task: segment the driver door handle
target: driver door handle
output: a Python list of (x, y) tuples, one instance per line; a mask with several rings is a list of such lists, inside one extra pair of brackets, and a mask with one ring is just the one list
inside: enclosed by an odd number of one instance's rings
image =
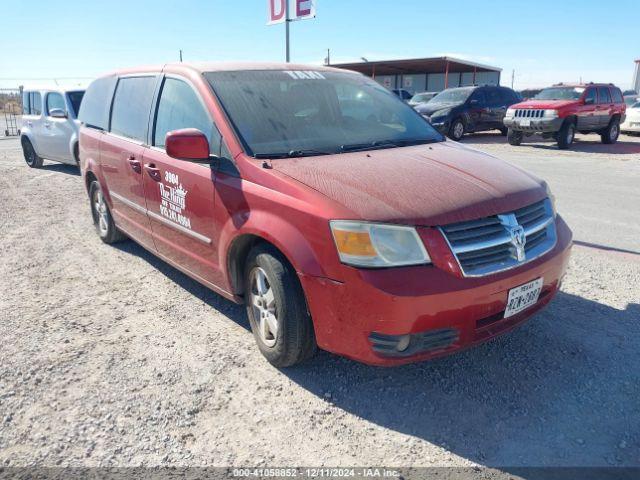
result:
[(150, 164), (145, 164), (144, 168), (152, 179), (157, 182), (161, 181), (161, 177), (160, 170), (152, 163), (148, 163)]
[(141, 167), (141, 163), (139, 160), (138, 161), (134, 155), (130, 155), (127, 160), (133, 170), (137, 173), (141, 173), (142, 168)]

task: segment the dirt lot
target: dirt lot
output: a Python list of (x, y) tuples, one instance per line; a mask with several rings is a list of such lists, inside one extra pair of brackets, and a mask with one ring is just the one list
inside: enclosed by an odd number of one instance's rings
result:
[(268, 365), (256, 349), (242, 309), (218, 297), (130, 242), (114, 247), (103, 245), (94, 233), (82, 184), (75, 168), (47, 162), (42, 170), (27, 169), (16, 140), (0, 140), (0, 465), (126, 466), (131, 465), (332, 465), (447, 466), (485, 465), (503, 468), (526, 465), (605, 466), (640, 466), (640, 138), (625, 137), (614, 147), (598, 144), (595, 137), (583, 137), (572, 151), (559, 152), (547, 142), (512, 148), (498, 135), (476, 135), (464, 140), (465, 144), (497, 154), (548, 179), (556, 195), (559, 209), (574, 230), (576, 243), (570, 269), (561, 293), (548, 308), (514, 333), (450, 358), (393, 369), (370, 368), (323, 352), (303, 366), (281, 372)]

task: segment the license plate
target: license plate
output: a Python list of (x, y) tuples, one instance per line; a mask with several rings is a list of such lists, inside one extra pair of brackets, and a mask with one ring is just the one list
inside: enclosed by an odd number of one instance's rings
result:
[(529, 119), (524, 119), (520, 121), (520, 125), (524, 127), (529, 127), (531, 124), (531, 120)]
[(530, 282), (510, 290), (508, 295), (507, 304), (504, 315), (504, 319), (510, 317), (524, 310), (537, 302), (540, 293), (543, 285), (543, 278), (539, 278)]

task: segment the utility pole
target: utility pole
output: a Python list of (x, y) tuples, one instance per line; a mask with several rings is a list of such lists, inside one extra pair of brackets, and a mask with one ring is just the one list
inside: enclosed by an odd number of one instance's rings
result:
[(180, 49), (179, 52), (179, 60), (182, 64), (183, 60), (182, 49)]
[(326, 65), (329, 66), (330, 64), (330, 49), (327, 49)]
[(285, 22), (286, 28), (285, 26), (286, 34), (286, 63), (290, 63), (290, 25), (289, 4), (289, 0), (285, 0)]
[(515, 88), (514, 87), (515, 70), (515, 69), (512, 70), (511, 85), (511, 89)]

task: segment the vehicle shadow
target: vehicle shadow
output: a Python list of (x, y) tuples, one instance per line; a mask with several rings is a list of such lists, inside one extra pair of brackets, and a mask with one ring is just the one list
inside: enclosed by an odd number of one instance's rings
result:
[(181, 272), (141, 246), (133, 241), (130, 240), (110, 245), (122, 252), (141, 258), (151, 266), (193, 296), (226, 316), (237, 324), (250, 332), (250, 326), (243, 306), (237, 305), (231, 301), (224, 298)]
[(80, 176), (80, 171), (78, 167), (74, 165), (71, 165), (59, 163), (46, 163), (39, 169), (46, 171), (61, 173), (76, 176)]
[(284, 370), (285, 374), (302, 387), (345, 411), (385, 428), (428, 441), (474, 462), (488, 466), (579, 466), (640, 465), (640, 361), (637, 354), (640, 335), (640, 305), (632, 304), (621, 310), (565, 293), (560, 293), (550, 306), (519, 329), (496, 340), (456, 355), (433, 361), (389, 369), (370, 367), (325, 353), (296, 368)]

